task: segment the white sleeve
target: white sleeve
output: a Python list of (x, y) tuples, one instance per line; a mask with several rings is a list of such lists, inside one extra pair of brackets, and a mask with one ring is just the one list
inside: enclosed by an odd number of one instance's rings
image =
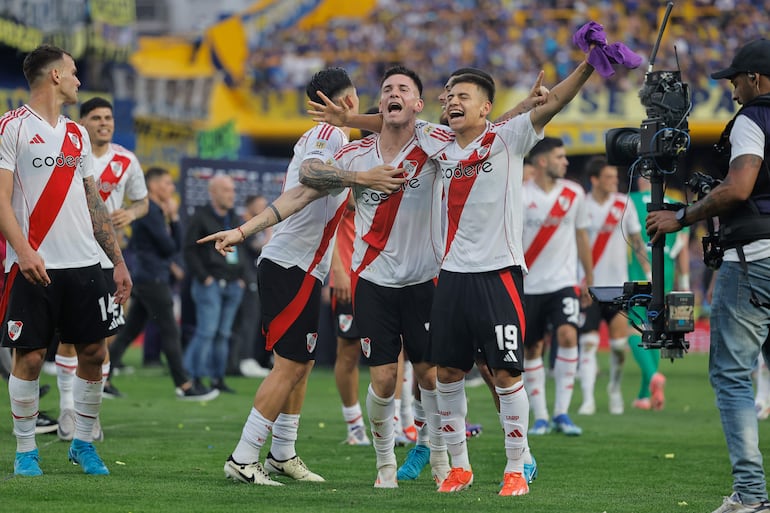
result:
[(16, 151), (18, 136), (19, 125), (15, 123), (9, 123), (0, 135), (0, 168), (9, 170), (15, 173), (16, 165)]
[(629, 235), (640, 234), (642, 229), (637, 210), (633, 201), (626, 195), (626, 211), (623, 219), (624, 229)]
[(453, 131), (445, 126), (427, 122), (422, 120), (417, 120), (415, 127), (415, 135), (421, 148), (429, 157), (433, 158), (445, 149), (450, 143), (454, 141), (455, 135)]
[(93, 177), (96, 182), (99, 178), (99, 174), (96, 169), (92, 152), (92, 148), (89, 135), (83, 126), (78, 125), (79, 128), (82, 135), (81, 142), (83, 147), (81, 153), (82, 159), (80, 167), (80, 171), (83, 179), (89, 177)]
[(142, 169), (136, 157), (131, 153), (126, 186), (126, 195), (129, 200), (136, 201), (144, 199), (148, 194)]
[(758, 156), (764, 159), (765, 135), (761, 128), (752, 120), (744, 115), (739, 115), (736, 119), (730, 135), (731, 151), (730, 163), (739, 156), (750, 154)]
[(578, 194), (576, 198), (576, 203), (577, 213), (575, 221), (575, 225), (576, 229), (583, 229), (588, 230), (590, 227), (590, 218), (588, 212), (588, 208), (586, 203), (584, 194)]
[(319, 124), (310, 131), (305, 141), (305, 152), (302, 161), (310, 159), (318, 159), (326, 163), (333, 159), (334, 155), (342, 146), (348, 142), (343, 132), (339, 129), (330, 125), (324, 124)]
[(530, 117), (529, 113), (523, 113), (508, 120), (501, 125), (496, 125), (499, 127), (497, 130), (511, 147), (514, 154), (521, 155), (526, 155), (538, 141), (544, 137), (544, 131), (538, 134), (535, 130)]

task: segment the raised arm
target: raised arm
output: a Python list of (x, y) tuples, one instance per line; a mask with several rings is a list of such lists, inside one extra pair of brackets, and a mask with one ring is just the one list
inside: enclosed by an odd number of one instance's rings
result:
[(381, 114), (359, 114), (353, 111), (350, 105), (343, 102), (336, 104), (319, 90), (318, 94), (324, 103), (320, 104), (311, 100), (307, 101), (309, 106), (307, 113), (317, 122), (325, 122), (339, 127), (343, 126), (365, 130), (376, 133), (381, 132), (383, 119)]
[(544, 103), (549, 93), (549, 89), (542, 85), (543, 76), (545, 71), (541, 70), (538, 75), (534, 84), (530, 91), (528, 96), (517, 105), (493, 121), (497, 123), (503, 122), (530, 111), (536, 107)]
[(530, 112), (530, 118), (534, 128), (537, 133), (541, 132), (547, 123), (571, 101), (577, 94), (590, 77), (595, 69), (584, 59), (569, 76), (549, 91), (544, 103), (533, 108)]

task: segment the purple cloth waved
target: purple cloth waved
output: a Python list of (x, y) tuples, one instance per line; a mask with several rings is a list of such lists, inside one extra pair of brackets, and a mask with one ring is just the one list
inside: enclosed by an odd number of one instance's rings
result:
[[(621, 64), (628, 68), (637, 68), (642, 62), (642, 58), (631, 50), (624, 44), (619, 42), (608, 44), (603, 26), (596, 22), (590, 21), (578, 29), (573, 36), (573, 42), (584, 52), (590, 52), (587, 61), (604, 79), (615, 74), (612, 64)], [(591, 44), (595, 45), (591, 50)]]

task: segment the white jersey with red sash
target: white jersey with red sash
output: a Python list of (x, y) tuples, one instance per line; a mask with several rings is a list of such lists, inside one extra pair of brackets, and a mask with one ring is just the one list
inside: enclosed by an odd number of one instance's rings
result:
[(335, 158), (339, 168), (354, 170), (367, 170), (379, 165), (387, 164), (405, 169), (406, 182), (398, 192), (391, 194), (382, 193), (368, 188), (354, 187), (353, 192), (356, 203), (354, 248), (352, 267), (355, 274), (375, 284), (388, 287), (402, 287), (423, 283), (438, 276), (442, 253), (441, 208), (442, 185), (438, 177), (438, 167), (417, 144), (417, 138), (413, 137), (391, 162), (385, 162), (379, 148), (379, 136), (372, 135), (362, 140), (353, 142), (340, 149)]
[(526, 294), (543, 294), (578, 285), (578, 265), (577, 246), (575, 230), (588, 228), (589, 220), (585, 202), (585, 194), (581, 186), (569, 180), (558, 179), (550, 191), (546, 192), (532, 180), (525, 182), (523, 188), (524, 221), (523, 236), (523, 246), (525, 250), (525, 258), (529, 271), (524, 280), (524, 289)]
[(629, 244), (626, 242), (630, 236), (641, 232), (641, 227), (636, 210), (632, 202), (628, 201), (626, 195), (618, 193), (613, 193), (602, 203), (598, 203), (590, 193), (586, 198), (586, 205), (590, 222), (588, 230), (593, 260), (593, 282), (595, 286), (606, 286), (621, 285), (628, 280), (628, 258)]
[[(344, 204), (347, 196), (343, 193), (344, 189), (333, 190), (328, 195), (312, 202), (303, 209), (276, 225), (272, 238), (263, 249), (259, 259), (266, 258), (286, 268), (297, 266), (321, 280), (325, 280), (330, 267), (332, 239), (326, 235), (330, 228), (332, 238), (339, 221), (338, 211)], [(304, 133), (294, 148), (294, 155), (288, 167), (284, 185), (284, 191), (299, 186), (299, 170), (303, 160), (314, 159), (330, 162), (336, 152), (349, 141), (342, 130), (334, 126), (321, 123)], [(316, 254), (321, 251), (320, 258)]]
[[(276, 225), (272, 238), (263, 248), (259, 260), (266, 258), (285, 268), (297, 266), (307, 273), (299, 291), (289, 305), (273, 319), (266, 334), (266, 346), (268, 350), (283, 336), (307, 304), (316, 279), (324, 282), (329, 270), (335, 232), (346, 205), (347, 194), (343, 194), (344, 189), (338, 189), (324, 197), (314, 200), (303, 209)], [(299, 186), (299, 169), (304, 160), (316, 158), (329, 163), (335, 154), (348, 140), (344, 132), (339, 128), (322, 123), (305, 132), (294, 148), (294, 155), (288, 167), (284, 185), (284, 191)]]
[(543, 135), (535, 132), (529, 116), (524, 114), (503, 123), (493, 124), (488, 122), (484, 132), (463, 149), (454, 141), (448, 145), (434, 134), (447, 132), (447, 128), (422, 122), (418, 124), (416, 131), (422, 148), (440, 164), (444, 183), (448, 216), (445, 252), (442, 269), (460, 273), (475, 273), (501, 269), (516, 265), (526, 271), (522, 242), (523, 221), (522, 192), (523, 158)]
[[(126, 198), (133, 202), (146, 198), (147, 192), (143, 172), (136, 157), (132, 152), (117, 144), (110, 142), (108, 151), (100, 157), (93, 156), (94, 165), (97, 176), (97, 187), (109, 213), (122, 207)], [(100, 247), (100, 263), (103, 268), (112, 268), (113, 264)]]
[[(14, 172), (12, 204), (16, 218), (23, 232), (44, 260), (48, 269), (82, 268), (98, 263), (98, 245), (93, 234), (93, 228), (87, 204), (83, 180), (95, 174), (91, 152), (90, 140), (85, 128), (61, 115), (54, 128), (26, 105), (4, 115), (0, 120), (0, 168)], [(6, 272), (18, 260), (15, 251), (8, 245), (6, 261)]]

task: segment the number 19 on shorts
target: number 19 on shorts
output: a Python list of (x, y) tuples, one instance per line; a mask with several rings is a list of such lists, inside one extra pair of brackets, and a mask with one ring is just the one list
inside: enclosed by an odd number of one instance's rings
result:
[(505, 361), (519, 362), (515, 355), (518, 348), (518, 329), (517, 325), (507, 324), (505, 325), (495, 325), (495, 331), (497, 340), (497, 344), (500, 351), (506, 352)]

